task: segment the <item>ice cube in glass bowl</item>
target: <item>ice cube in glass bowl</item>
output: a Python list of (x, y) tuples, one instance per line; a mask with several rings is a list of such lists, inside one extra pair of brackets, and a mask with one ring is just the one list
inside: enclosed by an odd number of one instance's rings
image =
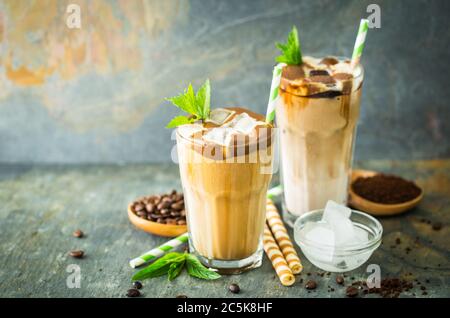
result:
[[(353, 225), (355, 230), (355, 240), (344, 244), (330, 244), (322, 240), (317, 240), (315, 236), (307, 235), (308, 232), (315, 228), (315, 224), (322, 226), (324, 222), (322, 219), (324, 210), (320, 209), (305, 213), (298, 218), (294, 225), (294, 237), (306, 258), (313, 264), (324, 271), (337, 272), (344, 272), (354, 270), (366, 262), (381, 243), (383, 229), (379, 221), (364, 212), (353, 210), (349, 218)], [(330, 233), (327, 233), (327, 240), (330, 241)]]

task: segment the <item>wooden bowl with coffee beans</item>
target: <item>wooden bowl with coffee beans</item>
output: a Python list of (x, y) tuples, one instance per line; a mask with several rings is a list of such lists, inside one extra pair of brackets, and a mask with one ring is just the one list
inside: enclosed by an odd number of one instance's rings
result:
[(130, 222), (138, 228), (146, 232), (160, 236), (169, 237), (179, 236), (187, 231), (186, 218), (186, 214), (184, 206), (184, 195), (174, 190), (169, 193), (158, 195), (152, 195), (141, 197), (135, 200), (128, 205), (128, 215)]

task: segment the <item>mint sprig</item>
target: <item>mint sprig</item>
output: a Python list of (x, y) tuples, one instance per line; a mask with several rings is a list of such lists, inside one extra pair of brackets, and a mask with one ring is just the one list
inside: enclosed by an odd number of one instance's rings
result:
[(274, 60), (281, 63), (285, 63), (289, 65), (297, 65), (302, 64), (302, 57), (300, 45), (297, 28), (294, 25), (291, 31), (288, 36), (286, 44), (278, 43), (275, 44), (277, 48), (283, 53)]
[(136, 273), (132, 278), (133, 281), (140, 280), (162, 276), (167, 274), (169, 282), (179, 276), (185, 266), (185, 264), (189, 275), (200, 279), (211, 280), (217, 279), (221, 277), (219, 274), (207, 268), (199, 261), (197, 257), (191, 254), (185, 253), (172, 252), (167, 254), (154, 262), (152, 264)]
[(183, 93), (177, 96), (170, 98), (165, 99), (171, 102), (177, 107), (189, 115), (190, 116), (178, 116), (174, 118), (167, 124), (166, 128), (173, 128), (182, 125), (192, 123), (198, 120), (205, 120), (209, 118), (210, 112), (210, 96), (211, 92), (209, 79), (207, 79), (203, 85), (199, 89), (196, 94), (191, 84), (185, 89)]

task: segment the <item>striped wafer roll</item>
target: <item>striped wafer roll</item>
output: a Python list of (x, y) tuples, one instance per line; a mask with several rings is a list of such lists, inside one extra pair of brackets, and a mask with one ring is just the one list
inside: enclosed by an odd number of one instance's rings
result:
[(263, 244), (266, 254), (271, 261), (274, 268), (283, 286), (291, 286), (295, 281), (295, 277), (292, 272), (282, 254), (267, 224), (265, 224), (263, 239)]
[(266, 210), (266, 216), (267, 222), (280, 249), (290, 268), (294, 274), (298, 274), (302, 271), (303, 267), (296, 251), (290, 239), (287, 231), (278, 212), (276, 207), (270, 199), (267, 199)]

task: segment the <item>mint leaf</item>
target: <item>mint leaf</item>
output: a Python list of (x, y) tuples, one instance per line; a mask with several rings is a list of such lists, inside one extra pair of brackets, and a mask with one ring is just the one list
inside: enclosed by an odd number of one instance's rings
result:
[(199, 261), (197, 257), (191, 254), (186, 254), (187, 270), (189, 274), (189, 275), (202, 279), (208, 280), (212, 280), (220, 278), (221, 276), (217, 273), (208, 269)]
[(196, 95), (196, 101), (198, 109), (198, 113), (200, 114), (200, 119), (205, 119), (209, 117), (210, 111), (210, 83), (208, 78), (202, 86), (201, 86)]
[(171, 128), (176, 127), (183, 124), (191, 123), (197, 120), (205, 120), (209, 118), (210, 112), (210, 96), (211, 92), (209, 79), (200, 87), (196, 95), (191, 84), (189, 84), (188, 88), (184, 90), (184, 93), (174, 97), (165, 99), (169, 101), (186, 113), (191, 115), (189, 121), (188, 120), (180, 118), (184, 116), (175, 117), (167, 126), (167, 128)]
[(148, 278), (152, 278), (160, 276), (167, 274), (170, 269), (171, 264), (174, 263), (184, 261), (186, 255), (182, 253), (173, 252), (165, 255), (147, 267), (141, 270), (135, 274), (132, 278), (132, 280), (143, 280)]
[(188, 124), (192, 123), (195, 119), (193, 118), (189, 118), (185, 116), (176, 116), (167, 124), (166, 128), (174, 128), (181, 125)]
[(292, 65), (297, 65), (302, 63), (302, 58), (300, 45), (297, 28), (294, 25), (291, 31), (288, 36), (286, 44), (278, 43), (275, 44), (282, 54), (274, 59), (278, 62), (284, 63)]
[(191, 84), (189, 84), (188, 88), (184, 90), (184, 93), (177, 96), (171, 98), (167, 98), (167, 100), (171, 102), (176, 106), (182, 110), (187, 113), (196, 115), (197, 113), (196, 100), (193, 88)]
[(185, 257), (182, 261), (176, 262), (171, 264), (168, 273), (168, 280), (171, 281), (177, 277), (181, 272), (184, 266), (185, 262)]

